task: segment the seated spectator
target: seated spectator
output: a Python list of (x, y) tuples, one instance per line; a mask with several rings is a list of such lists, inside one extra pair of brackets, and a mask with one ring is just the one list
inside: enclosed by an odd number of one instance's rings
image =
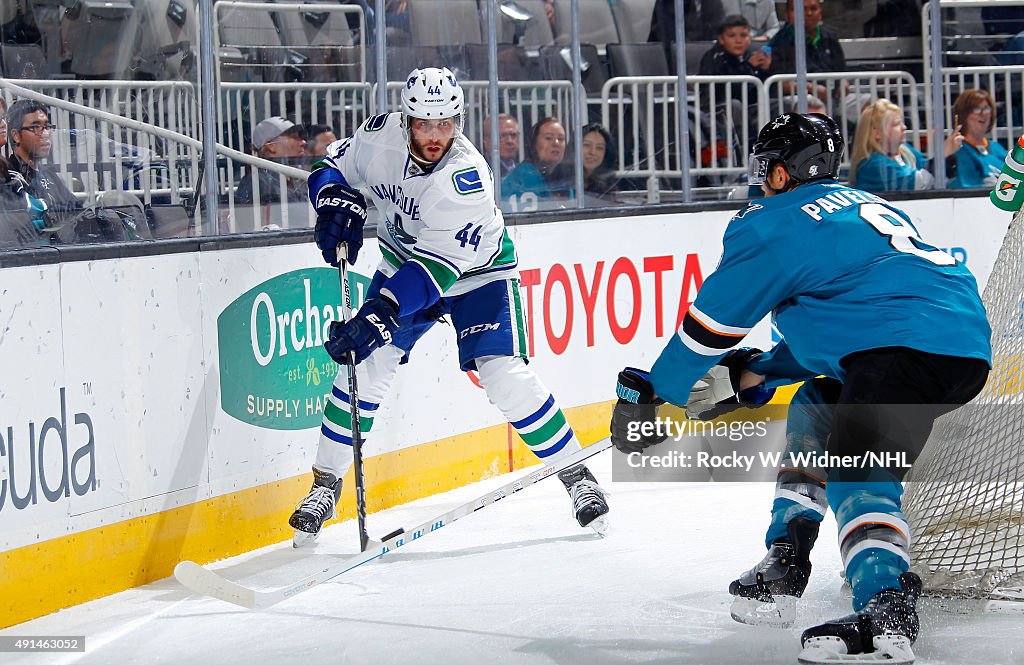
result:
[[(499, 177), (504, 179), (519, 163), (519, 157), (521, 133), (518, 121), (514, 116), (507, 114), (500, 114), (498, 118), (499, 156)], [(483, 125), (483, 135), (484, 157), (490, 162), (492, 149), (490, 130), (490, 118), (485, 118)]]
[(46, 163), (52, 148), (52, 138), (55, 127), (51, 122), (48, 107), (40, 102), (23, 99), (12, 103), (6, 115), (10, 156), (8, 162), (9, 171), (18, 175), (24, 182), (26, 208), (30, 211), (33, 223), (44, 237), (43, 244), (51, 242), (71, 242), (74, 238), (75, 223), (83, 207), (53, 167)]
[(751, 38), (755, 41), (765, 41), (773, 38), (781, 28), (774, 0), (720, 0), (724, 14), (729, 15), (740, 15), (747, 19), (750, 29)]
[(562, 166), (566, 149), (566, 132), (560, 121), (553, 117), (547, 117), (534, 124), (527, 139), (526, 150), (526, 160), (518, 165), (501, 183), (502, 196), (512, 212), (523, 212), (536, 210), (542, 207), (555, 207), (554, 200), (561, 198), (572, 198), (572, 175), (566, 167)]
[[(747, 19), (740, 15), (730, 15), (718, 26), (717, 41), (704, 55), (701, 60), (698, 74), (703, 75), (734, 76), (741, 75), (754, 76), (763, 81), (767, 79), (772, 60), (771, 47), (762, 46), (751, 52), (751, 38), (750, 27)], [(741, 96), (734, 91), (733, 97)]]
[(304, 153), (307, 157), (311, 157), (315, 160), (326, 155), (328, 146), (338, 140), (338, 139), (332, 127), (325, 125), (311, 125), (306, 132), (306, 140)]
[[(806, 113), (815, 113), (827, 115), (827, 109), (824, 103), (821, 99), (814, 95), (808, 94), (806, 97), (807, 108)], [(787, 112), (792, 113), (799, 113), (798, 100), (796, 96), (788, 98)]]
[(864, 23), (864, 38), (918, 36), (922, 35), (921, 9), (919, 0), (878, 0), (876, 14)]
[[(845, 56), (836, 33), (822, 24), (822, 13), (820, 0), (804, 0), (804, 12), (806, 51), (806, 71), (810, 74), (814, 73), (841, 72), (846, 70)], [(792, 74), (796, 72), (794, 22), (794, 0), (787, 0), (787, 22), (770, 42), (772, 59), (770, 67), (770, 74)], [(825, 86), (808, 82), (807, 92), (814, 94), (827, 103), (828, 99), (828, 92)], [(795, 93), (795, 82), (786, 82), (783, 89), (790, 94)]]
[(956, 153), (957, 163), (957, 175), (949, 184), (950, 188), (993, 187), (1003, 165), (1007, 150), (1002, 144), (987, 137), (994, 123), (995, 113), (995, 103), (990, 93), (983, 89), (965, 89), (955, 100), (952, 111), (955, 125), (962, 126), (964, 138), (962, 148)]
[[(40, 233), (40, 228), (46, 224), (41, 221), (39, 226), (34, 224), (31, 217), (32, 208), (29, 196), (25, 190), (27, 184), (19, 173), (10, 170), (7, 161), (0, 154), (0, 249), (48, 244), (48, 239)], [(36, 198), (35, 203), (39, 206), (43, 205)], [(38, 217), (42, 221), (41, 208)]]
[[(306, 143), (302, 126), (279, 116), (273, 116), (265, 119), (258, 123), (253, 132), (253, 149), (258, 157), (269, 160), (300, 167), (305, 166), (304, 153)], [(279, 174), (266, 169), (258, 169), (260, 200), (260, 204), (279, 203), (284, 199), (290, 202), (307, 201), (307, 187), (305, 178), (286, 178), (286, 197), (281, 197), (281, 178)], [(235, 201), (239, 203), (253, 203), (253, 198), (252, 168), (239, 182), (235, 194)]]
[(618, 191), (619, 179), (615, 172), (614, 154), (612, 150), (613, 145), (610, 132), (598, 123), (592, 123), (584, 126), (581, 133), (582, 137), (582, 160), (584, 172), (584, 193), (593, 197), (611, 199), (611, 195)]
[[(708, 39), (708, 26), (718, 26), (726, 16), (721, 0), (683, 0), (684, 22), (684, 40), (688, 42)], [(673, 47), (675, 40), (675, 27), (676, 23), (675, 0), (655, 0), (648, 42), (662, 42), (670, 62), (674, 62)]]
[[(876, 193), (930, 189), (936, 185), (932, 171), (932, 160), (926, 160), (922, 154), (906, 142), (907, 127), (904, 122), (904, 114), (901, 108), (887, 99), (881, 99), (870, 105), (863, 112), (857, 127), (851, 159), (850, 185)], [(955, 154), (959, 149), (964, 137), (957, 128), (947, 136), (943, 143), (947, 176), (954, 176), (956, 169)]]
[[(8, 126), (6, 116), (7, 110), (7, 103), (4, 98), (0, 97), (0, 156), (2, 156), (3, 152), (2, 148), (7, 145), (8, 139), (7, 134)], [(2, 171), (6, 172), (6, 162), (4, 162)], [(0, 177), (4, 174), (0, 173)]]

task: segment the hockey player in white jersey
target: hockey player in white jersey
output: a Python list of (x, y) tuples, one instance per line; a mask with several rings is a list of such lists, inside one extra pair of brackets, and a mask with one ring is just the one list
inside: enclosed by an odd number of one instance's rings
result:
[[(459, 362), (463, 370), (476, 370), (488, 397), (541, 461), (552, 462), (581, 449), (578, 440), (550, 392), (527, 365), (527, 334), (519, 292), (517, 255), (493, 196), (493, 178), (486, 161), (463, 133), (464, 92), (449, 69), (427, 68), (411, 71), (401, 95), (401, 111), (368, 118), (352, 136), (328, 146), (327, 155), (314, 165), (309, 181), (310, 198), (318, 214), (314, 238), (326, 261), (337, 266), (336, 248), (343, 244), (351, 263), (361, 246), (366, 203), (359, 189), (368, 191), (382, 217), (376, 233), (383, 258), (369, 286), (364, 304), (348, 322), (333, 322), (325, 349), (341, 365), (351, 352), (357, 365), (361, 430), (366, 433), (399, 368), (418, 339), (444, 315), (450, 316), (458, 338)], [(325, 521), (334, 515), (344, 473), (353, 462), (350, 411), (346, 372), (339, 373), (324, 413), (311, 491), (290, 517), (297, 547), (315, 538)], [(604, 532), (609, 509), (603, 492), (588, 469), (580, 463), (559, 474), (571, 498), (573, 514), (580, 525)]]

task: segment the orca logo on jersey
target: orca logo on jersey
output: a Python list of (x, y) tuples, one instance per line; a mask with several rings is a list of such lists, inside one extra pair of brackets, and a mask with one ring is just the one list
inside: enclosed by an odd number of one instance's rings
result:
[(750, 203), (743, 209), (734, 215), (734, 218), (742, 218), (749, 212), (760, 209), (763, 209), (764, 206), (756, 203)]
[(478, 170), (473, 167), (454, 172), (452, 178), (456, 191), (461, 195), (466, 195), (483, 191), (483, 182)]

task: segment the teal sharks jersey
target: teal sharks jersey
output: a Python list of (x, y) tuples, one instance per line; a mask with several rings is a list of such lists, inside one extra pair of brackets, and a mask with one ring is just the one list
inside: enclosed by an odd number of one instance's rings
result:
[(766, 315), (772, 313), (785, 342), (770, 355), (789, 359), (791, 378), (799, 379), (820, 374), (843, 381), (845, 373), (840, 361), (851, 353), (875, 348), (901, 346), (938, 354), (991, 360), (990, 330), (974, 276), (951, 256), (923, 241), (906, 213), (876, 195), (829, 181), (803, 185), (783, 194), (752, 201), (729, 222), (723, 241), (723, 254), (717, 270), (708, 276), (678, 330), (653, 366), (651, 377), (657, 395), (676, 404), (685, 404), (692, 385)]

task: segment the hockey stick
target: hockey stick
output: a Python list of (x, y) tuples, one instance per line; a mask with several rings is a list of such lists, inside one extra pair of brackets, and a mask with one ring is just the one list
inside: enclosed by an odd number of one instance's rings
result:
[[(360, 551), (366, 552), (369, 541), (366, 524), (365, 488), (361, 449), (362, 442), (356, 369), (353, 354), (349, 353), (346, 362), (348, 377), (348, 388), (350, 408), (350, 420), (353, 450), (356, 508), (360, 546)], [(347, 252), (344, 244), (339, 244), (337, 252), (340, 258), (345, 251), (344, 257), (339, 262), (339, 278), (343, 301), (342, 305), (344, 318), (347, 322), (351, 318), (352, 306), (351, 292), (347, 272)]]
[(474, 500), (461, 505), (410, 530), (386, 539), (368, 550), (344, 560), (327, 566), (318, 572), (286, 586), (268, 590), (257, 590), (229, 580), (214, 572), (191, 561), (181, 561), (175, 568), (174, 575), (179, 582), (194, 592), (235, 604), (248, 609), (263, 609), (320, 584), (327, 582), (445, 526), (517, 492), (603, 451), (611, 446), (610, 439), (606, 438), (560, 460), (508, 483)]

